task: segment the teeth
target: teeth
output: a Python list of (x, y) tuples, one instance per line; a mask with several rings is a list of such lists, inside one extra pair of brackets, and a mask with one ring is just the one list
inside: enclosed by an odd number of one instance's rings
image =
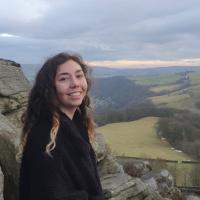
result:
[(78, 96), (82, 93), (78, 92), (75, 92), (68, 95), (72, 96)]

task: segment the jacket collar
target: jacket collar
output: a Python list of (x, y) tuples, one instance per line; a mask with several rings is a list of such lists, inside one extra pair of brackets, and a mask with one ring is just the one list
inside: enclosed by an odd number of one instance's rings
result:
[(65, 114), (62, 112), (60, 112), (60, 126), (61, 134), (62, 134), (68, 138), (66, 139), (70, 139), (76, 147), (79, 153), (82, 154), (88, 155), (88, 153), (90, 150), (90, 145), (87, 131), (83, 124), (82, 118), (80, 113), (77, 111), (74, 116), (72, 120)]

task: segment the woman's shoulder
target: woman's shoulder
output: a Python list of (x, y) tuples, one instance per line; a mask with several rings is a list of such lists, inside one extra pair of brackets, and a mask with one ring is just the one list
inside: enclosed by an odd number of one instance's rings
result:
[(50, 134), (51, 128), (51, 123), (46, 121), (41, 121), (39, 122), (33, 126), (31, 130), (29, 131), (27, 139), (27, 148), (34, 150), (36, 149), (40, 150), (44, 150), (49, 141)]

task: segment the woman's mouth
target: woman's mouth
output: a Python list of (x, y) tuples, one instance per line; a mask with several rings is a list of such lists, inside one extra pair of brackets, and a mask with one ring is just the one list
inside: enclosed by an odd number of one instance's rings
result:
[(81, 92), (73, 92), (68, 94), (70, 96), (80, 96), (81, 94)]

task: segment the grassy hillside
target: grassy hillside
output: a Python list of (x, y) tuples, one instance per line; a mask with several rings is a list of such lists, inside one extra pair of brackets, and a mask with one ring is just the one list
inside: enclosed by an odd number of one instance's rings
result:
[(160, 85), (151, 87), (150, 90), (155, 93), (160, 93), (164, 91), (164, 92), (167, 91), (165, 92), (170, 92), (178, 90), (181, 86), (181, 84), (175, 84), (171, 83), (173, 84)]
[(176, 106), (172, 106), (176, 103), (180, 104), (181, 101), (185, 101), (190, 98), (190, 95), (186, 93), (187, 94), (174, 94), (164, 95), (151, 97), (148, 99), (152, 100), (153, 103), (160, 106), (165, 106), (178, 108)]
[(162, 107), (166, 107), (179, 109), (190, 110), (194, 112), (200, 113), (200, 72), (192, 72), (187, 71), (176, 74), (166, 74), (146, 76), (127, 76), (129, 77), (118, 76), (106, 78), (98, 78), (93, 81), (93, 86), (91, 91), (92, 101), (94, 105), (95, 109), (97, 113), (102, 113), (102, 111), (113, 108), (116, 109), (122, 109), (127, 107), (131, 105), (135, 106), (141, 103), (150, 101), (157, 106)]
[(191, 81), (192, 85), (200, 84), (200, 72), (194, 72), (189, 74), (189, 78)]
[(139, 85), (134, 82), (127, 79), (127, 77), (123, 76), (117, 76), (113, 77), (101, 78), (96, 78), (93, 82), (90, 94), (92, 97), (92, 101), (94, 105), (95, 109), (96, 112), (101, 113), (106, 109), (109, 108), (119, 109), (124, 108), (131, 104), (138, 104), (141, 102), (145, 101), (147, 97), (151, 96), (153, 92), (151, 92), (147, 86), (145, 86)]
[(156, 135), (155, 129), (155, 125), (158, 119), (154, 117), (146, 117), (136, 121), (119, 123), (108, 124), (108, 125), (97, 128), (97, 132), (102, 132), (105, 137), (108, 144), (110, 145), (111, 149), (115, 155), (121, 155), (138, 157), (159, 158), (174, 160), (190, 160), (191, 158), (186, 155), (182, 153), (177, 152), (171, 149), (169, 144), (165, 141), (159, 139)]
[(129, 80), (134, 80), (137, 84), (146, 85), (156, 86), (157, 85), (163, 85), (175, 83), (177, 81), (181, 78), (181, 75), (179, 74), (173, 74), (175, 75), (169, 74), (171, 75), (163, 75), (157, 76), (159, 75), (149, 76), (143, 76), (133, 77), (129, 77)]
[[(142, 85), (146, 85), (150, 87), (150, 91), (154, 92), (154, 95), (148, 98), (157, 106), (162, 107), (168, 107), (172, 108), (190, 110), (197, 113), (200, 113), (200, 109), (197, 107), (200, 107), (200, 73), (198, 72), (191, 72), (189, 73), (183, 73), (171, 75), (165, 75), (146, 77), (129, 77), (129, 79), (133, 80), (137, 83)], [(196, 105), (199, 104), (199, 106)]]
[(179, 109), (183, 109), (192, 111), (196, 113), (200, 113), (200, 110), (198, 109), (196, 104), (200, 101), (200, 83), (199, 85), (191, 86), (181, 90), (178, 90), (174, 92), (172, 92), (166, 95), (154, 96), (149, 98), (154, 104), (160, 107), (161, 106), (162, 106)]

